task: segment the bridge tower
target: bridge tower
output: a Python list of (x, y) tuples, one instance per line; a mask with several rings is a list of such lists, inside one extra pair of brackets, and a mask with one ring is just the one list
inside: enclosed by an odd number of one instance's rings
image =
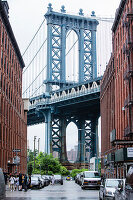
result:
[[(78, 15), (74, 15), (66, 14), (65, 8), (63, 5), (61, 8), (61, 12), (54, 12), (51, 4), (49, 4), (47, 13), (45, 15), (47, 22), (47, 70), (46, 79), (44, 82), (46, 85), (46, 93), (51, 93), (51, 85), (60, 85), (61, 88), (65, 87), (67, 83), (66, 78), (66, 65), (65, 61), (66, 47), (66, 37), (69, 30), (74, 30), (78, 37), (79, 63), (79, 72), (78, 83), (80, 84), (86, 82), (84, 81), (92, 80), (97, 78), (97, 72), (96, 49), (96, 31), (98, 22), (95, 18), (95, 14), (93, 11), (90, 18), (84, 17), (83, 11), (81, 8)], [(45, 142), (45, 152), (49, 154), (50, 152), (57, 151), (62, 162), (67, 162), (66, 147), (66, 129), (68, 122), (74, 120), (78, 128), (78, 151), (77, 162), (81, 162), (81, 163), (85, 161), (85, 153), (90, 151), (92, 157), (97, 153), (96, 150), (96, 140), (97, 124), (98, 116), (90, 115), (89, 116), (83, 115), (79, 117), (79, 113), (75, 114), (74, 116), (61, 113), (56, 112), (53, 107), (49, 107), (48, 109), (44, 111), (46, 127), (45, 134), (46, 135)]]

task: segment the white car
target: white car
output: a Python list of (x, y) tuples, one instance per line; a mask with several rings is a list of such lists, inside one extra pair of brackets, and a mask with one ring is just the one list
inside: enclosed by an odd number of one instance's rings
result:
[(41, 183), (41, 187), (44, 187), (45, 185), (45, 181), (42, 177), (41, 174), (35, 174), (32, 176), (37, 177), (40, 179)]
[(114, 195), (117, 189), (119, 188), (123, 188), (125, 184), (125, 179), (105, 179), (105, 180), (100, 187), (99, 195), (99, 199), (102, 200), (106, 198), (113, 199), (114, 199)]
[(101, 182), (101, 178), (98, 172), (99, 171), (85, 171), (81, 173), (81, 180), (80, 178), (81, 182), (81, 187), (82, 189), (89, 188), (95, 188), (99, 189), (100, 187)]

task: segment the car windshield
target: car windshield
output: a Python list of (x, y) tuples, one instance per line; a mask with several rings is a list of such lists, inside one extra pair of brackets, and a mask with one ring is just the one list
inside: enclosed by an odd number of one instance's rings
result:
[(54, 175), (55, 179), (61, 179), (61, 176), (59, 175)]
[(31, 177), (31, 180), (38, 180), (38, 177), (34, 176), (35, 177)]
[(99, 178), (100, 176), (98, 172), (86, 172), (85, 174), (85, 178)]
[(106, 183), (106, 187), (111, 187), (116, 188), (121, 187), (123, 183), (122, 180), (107, 180)]
[(34, 174), (33, 177), (37, 177), (41, 178), (41, 175), (39, 174)]

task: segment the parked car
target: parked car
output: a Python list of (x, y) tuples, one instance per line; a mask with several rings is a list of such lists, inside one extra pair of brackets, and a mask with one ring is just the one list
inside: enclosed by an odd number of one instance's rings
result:
[(118, 188), (120, 189), (124, 187), (125, 183), (125, 179), (105, 179), (103, 183), (101, 184), (99, 194), (99, 199), (105, 199), (107, 198), (112, 199), (116, 198), (114, 196), (115, 192), (117, 189)]
[(78, 174), (77, 174), (74, 179), (75, 181), (76, 184), (77, 182)]
[(38, 188), (38, 189), (42, 188), (42, 183), (39, 177), (35, 176), (31, 176), (31, 183), (30, 187), (33, 188)]
[(81, 173), (77, 174), (76, 177), (75, 182), (80, 185), (81, 185)]
[(99, 175), (98, 171), (85, 171), (81, 173), (81, 187), (82, 189), (89, 188), (98, 188), (98, 189), (100, 188), (101, 180), (100, 173)]
[(130, 167), (127, 174), (125, 186), (124, 184), (123, 187), (119, 189), (119, 187), (115, 192), (114, 196), (115, 198), (113, 199), (118, 200), (132, 200), (133, 198), (133, 166), (130, 166)]
[(41, 175), (42, 174), (34, 174), (33, 176), (39, 177), (39, 178), (41, 181), (41, 187), (44, 187), (45, 185), (45, 181)]
[(44, 180), (44, 186), (48, 186), (50, 184), (51, 180), (51, 178), (50, 177), (46, 175), (42, 175), (42, 177)]
[(54, 180), (55, 185), (57, 183), (58, 183), (62, 185), (63, 185), (63, 179), (61, 175), (54, 175), (55, 182)]
[(1, 168), (0, 169), (0, 199), (3, 200), (4, 200), (5, 196), (5, 182), (3, 172)]
[(70, 175), (69, 174), (66, 178), (67, 181), (70, 181), (71, 179)]

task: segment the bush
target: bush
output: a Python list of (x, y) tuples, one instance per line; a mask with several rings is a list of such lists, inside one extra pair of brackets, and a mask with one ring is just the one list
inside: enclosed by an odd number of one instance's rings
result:
[(84, 171), (88, 171), (88, 169), (76, 169), (72, 170), (72, 172), (70, 174), (74, 179), (76, 175)]
[(61, 166), (60, 172), (62, 176), (66, 176), (70, 174), (70, 172), (65, 168), (67, 167)]

